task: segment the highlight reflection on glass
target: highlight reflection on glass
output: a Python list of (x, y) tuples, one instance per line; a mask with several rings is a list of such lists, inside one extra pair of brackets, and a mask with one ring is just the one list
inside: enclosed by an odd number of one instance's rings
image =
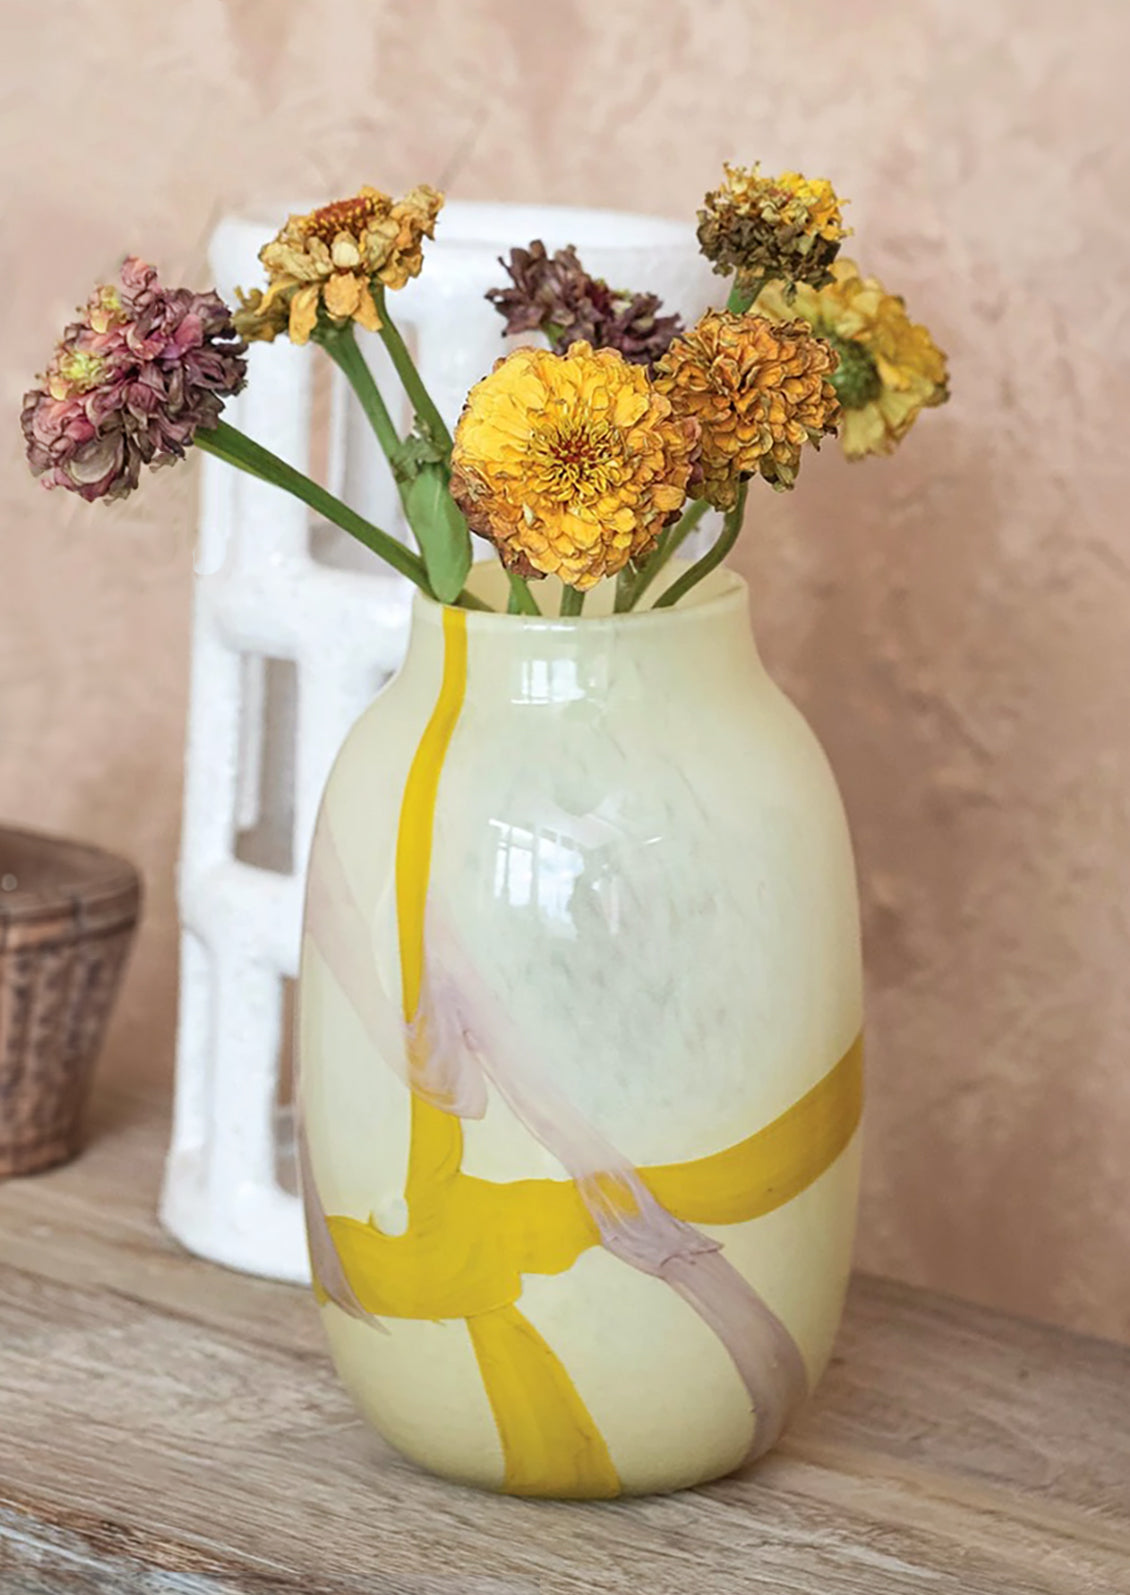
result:
[(537, 832), (493, 819), (490, 824), (497, 835), (493, 889), (494, 897), (516, 908), (534, 906), (542, 917), (575, 934), (570, 913), (570, 903), (576, 883), (585, 869), (584, 854), (568, 839), (555, 832)]

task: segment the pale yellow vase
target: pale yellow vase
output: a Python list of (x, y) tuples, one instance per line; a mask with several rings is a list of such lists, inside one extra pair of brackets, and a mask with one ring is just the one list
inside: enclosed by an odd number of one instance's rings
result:
[[(395, 1447), (429, 1468), (467, 1482), (524, 1495), (597, 1497), (680, 1488), (727, 1473), (770, 1447), (813, 1387), (829, 1356), (848, 1276), (857, 1197), (862, 1011), (857, 901), (849, 836), (835, 782), (812, 732), (762, 669), (751, 633), (744, 582), (722, 570), (671, 609), (560, 620), (449, 610), (417, 597), (406, 665), (352, 730), (328, 783), (312, 856), (299, 1002), (304, 1188), (315, 1282), (335, 1363), (363, 1413)], [(506, 587), (497, 568), (481, 567), (473, 582), (497, 602)]]

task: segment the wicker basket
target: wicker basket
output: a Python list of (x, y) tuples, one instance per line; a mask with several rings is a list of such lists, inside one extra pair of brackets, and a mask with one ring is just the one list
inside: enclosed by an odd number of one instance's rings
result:
[(99, 849), (48, 836), (0, 827), (0, 1177), (30, 1173), (74, 1157), (81, 1143), (83, 1111), (91, 1075), (132, 938), (140, 903), (140, 881), (132, 865)]

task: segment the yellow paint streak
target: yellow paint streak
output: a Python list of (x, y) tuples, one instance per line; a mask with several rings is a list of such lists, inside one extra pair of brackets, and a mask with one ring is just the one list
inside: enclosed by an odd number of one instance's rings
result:
[[(540, 1229), (547, 1215), (546, 1203), (535, 1204), (536, 1218), (520, 1206), (522, 1182), (500, 1188), (461, 1174), (463, 1140), (460, 1119), (425, 1101), (413, 1090), (405, 1197), (410, 1215), (407, 1233), (395, 1241), (352, 1219), (329, 1218), (330, 1231), (347, 1279), (359, 1278), (386, 1317), (466, 1318), (503, 1448), (506, 1488), (518, 1494), (598, 1497), (619, 1494), (619, 1481), (604, 1442), (565, 1370), (549, 1346), (511, 1304), (521, 1292), (521, 1273), (542, 1260), (551, 1272), (569, 1267), (577, 1254), (574, 1237), (596, 1233), (574, 1188), (565, 1186), (548, 1203), (574, 1210)], [(465, 612), (449, 607), (443, 613), (444, 663), (438, 699), (409, 770), (402, 799), (396, 850), (396, 889), (403, 1015), (407, 1031), (410, 1081), (416, 1076), (419, 1051), (427, 1045), (426, 1027), (419, 1023), (424, 974), (426, 914), (437, 798), (442, 769), (465, 696), (468, 649)], [(503, 1192), (511, 1194), (507, 1212), (496, 1211)]]
[[(437, 795), (443, 765), (465, 696), (468, 648), (465, 612), (448, 607), (443, 611), (444, 659), (441, 683), (435, 707), (413, 758), (402, 797), (396, 852), (396, 889), (403, 1017), (410, 1033), (418, 1018), (423, 977), (425, 924)], [(424, 1197), (433, 1182), (450, 1180), (458, 1173), (463, 1145), (460, 1120), (413, 1095), (411, 1110), (411, 1133), (405, 1197), (410, 1209)], [(414, 1047), (409, 1039), (409, 1063), (414, 1064)]]
[(570, 1268), (582, 1251), (600, 1241), (597, 1229), (572, 1182), (535, 1180), (498, 1184), (460, 1173), (455, 1179), (420, 1190), (410, 1208), (410, 1226), (404, 1237), (385, 1237), (372, 1223), (345, 1216), (330, 1216), (328, 1226), (346, 1276), (365, 1308), (377, 1316), (434, 1320), (467, 1317), (513, 1303), (521, 1295), (523, 1274), (558, 1274)]
[(862, 1113), (863, 1043), (860, 1035), (836, 1066), (790, 1108), (761, 1130), (725, 1150), (700, 1159), (641, 1170), (641, 1177), (661, 1205), (678, 1217), (692, 1223), (722, 1225), (755, 1219), (791, 1200), (824, 1172), (847, 1146), (857, 1127)]
[[(436, 1318), (472, 1316), (518, 1300), (523, 1273), (556, 1274), (567, 1270), (586, 1249), (599, 1243), (599, 1232), (573, 1181), (536, 1179), (497, 1184), (455, 1170), (421, 1189), (411, 1209), (410, 1229), (402, 1238), (384, 1236), (371, 1224), (347, 1217), (329, 1217), (328, 1224), (349, 1282), (363, 1307), (378, 1316)], [(835, 1160), (856, 1131), (862, 1107), (862, 1041), (860, 1037), (820, 1082), (775, 1120), (735, 1145), (697, 1160), (638, 1170), (642, 1180), (670, 1213), (691, 1223), (723, 1225), (752, 1219), (774, 1210), (814, 1182)]]
[(411, 764), (402, 799), (396, 853), (396, 889), (404, 1022), (412, 1024), (418, 1013), (423, 970), (425, 915), (430, 872), (436, 801), (442, 767), (465, 696), (468, 651), (465, 612), (449, 607), (443, 612), (444, 664), (438, 699)]
[(515, 1495), (566, 1498), (610, 1498), (620, 1493), (620, 1481), (605, 1442), (559, 1358), (518, 1309), (512, 1306), (469, 1319), (468, 1328), (498, 1428), (505, 1460), (504, 1490)]

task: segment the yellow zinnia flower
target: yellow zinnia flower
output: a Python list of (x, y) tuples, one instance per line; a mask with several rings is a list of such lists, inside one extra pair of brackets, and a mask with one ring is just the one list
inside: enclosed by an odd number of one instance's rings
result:
[(702, 251), (721, 275), (736, 274), (740, 286), (779, 277), (786, 281), (820, 283), (828, 280), (828, 269), (849, 229), (843, 227), (840, 202), (828, 179), (809, 179), (791, 170), (776, 177), (761, 176), (758, 162), (751, 169), (725, 165), (725, 182), (705, 196), (704, 207), (698, 213), (698, 238)]
[(543, 349), (521, 348), (502, 360), (471, 390), (455, 433), (451, 490), (473, 531), (495, 542), (505, 567), (524, 575), (558, 575), (567, 585), (585, 590), (650, 552), (663, 525), (683, 504), (698, 434), (696, 422), (676, 419), (669, 401), (654, 390), (643, 366), (628, 363), (618, 352), (577, 341), (564, 356)]
[(729, 509), (736, 505), (739, 483), (757, 471), (778, 489), (794, 486), (803, 445), (836, 430), (840, 410), (831, 381), (837, 356), (801, 319), (778, 325), (759, 315), (708, 311), (689, 332), (675, 339), (655, 370), (655, 386), (669, 397), (677, 415), (694, 417), (701, 427), (699, 470), (703, 479), (694, 492), (718, 508)]
[(854, 262), (842, 260), (832, 268), (833, 280), (819, 291), (802, 285), (790, 299), (783, 284), (771, 283), (757, 299), (757, 312), (779, 319), (801, 316), (838, 352), (841, 361), (832, 379), (843, 408), (842, 445), (848, 459), (893, 452), (923, 407), (939, 405), (948, 398), (946, 357), (933, 341), (926, 327), (909, 320), (903, 299), (887, 292), (875, 277), (863, 278)]
[(372, 290), (374, 280), (393, 290), (401, 288), (422, 269), (422, 237), (433, 237), (436, 217), (443, 203), (443, 195), (422, 184), (397, 201), (373, 188), (364, 186), (356, 196), (331, 203), (303, 216), (292, 215), (280, 233), (258, 255), (270, 279), (266, 291), (239, 292), (241, 306), (234, 319), (242, 337), (270, 341), (284, 329), (296, 345), (307, 342), (316, 325), (320, 305), (335, 326), (352, 321), (371, 331), (379, 330), (381, 323)]

